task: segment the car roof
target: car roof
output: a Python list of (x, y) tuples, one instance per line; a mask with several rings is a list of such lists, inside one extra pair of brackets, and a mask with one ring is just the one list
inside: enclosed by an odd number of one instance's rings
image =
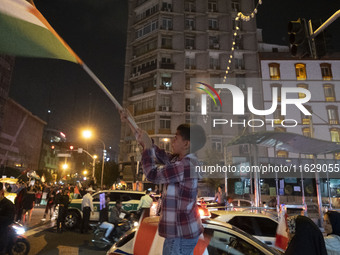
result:
[(100, 190), (102, 191), (95, 192), (94, 195), (101, 193), (125, 193), (130, 194), (128, 193), (132, 194), (130, 193), (137, 194), (144, 194), (142, 195), (146, 194), (145, 191), (137, 191), (121, 190)]
[(231, 211), (217, 210), (219, 211), (214, 211), (211, 213), (219, 216), (217, 217), (221, 217), (225, 216), (228, 217), (228, 216), (232, 217), (239, 216), (245, 217), (248, 216), (255, 217), (268, 218), (272, 220), (277, 222), (277, 220), (273, 217), (272, 216), (259, 213), (248, 212), (240, 211)]

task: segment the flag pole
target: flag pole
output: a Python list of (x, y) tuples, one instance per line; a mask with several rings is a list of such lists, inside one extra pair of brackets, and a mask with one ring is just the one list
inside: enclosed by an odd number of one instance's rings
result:
[[(123, 108), (116, 99), (106, 87), (100, 80), (92, 71), (93, 70), (89, 69), (87, 65), (84, 62), (80, 64), (88, 75), (92, 78), (95, 82), (104, 92), (114, 104), (119, 112), (124, 110)], [(128, 114), (127, 119), (135, 130), (133, 131), (137, 131), (138, 127), (136, 123), (130, 114)]]

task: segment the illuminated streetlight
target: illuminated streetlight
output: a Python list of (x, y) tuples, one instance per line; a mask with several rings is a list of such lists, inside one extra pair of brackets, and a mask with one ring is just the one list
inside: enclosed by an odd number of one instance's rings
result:
[(84, 174), (86, 176), (88, 173), (87, 169), (86, 171), (85, 169), (83, 172), (83, 176)]
[(64, 170), (68, 169), (68, 164), (66, 163), (62, 165), (62, 167)]
[[(103, 178), (104, 168), (104, 164), (106, 151), (105, 147), (106, 148), (105, 144), (101, 139), (97, 138), (95, 139), (99, 140), (102, 143), (103, 147), (102, 165), (101, 182), (101, 189), (103, 186)], [(92, 137), (92, 131), (90, 130), (83, 130), (82, 135), (85, 139), (88, 139)], [(94, 176), (94, 170), (93, 172), (93, 178)], [(94, 161), (95, 163), (95, 159), (94, 157)]]

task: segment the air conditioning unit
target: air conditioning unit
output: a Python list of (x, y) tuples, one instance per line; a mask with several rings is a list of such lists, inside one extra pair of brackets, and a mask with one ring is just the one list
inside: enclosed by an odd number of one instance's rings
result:
[(193, 30), (193, 27), (191, 26), (189, 26), (189, 30)]
[(169, 110), (169, 106), (162, 106), (161, 110), (164, 111), (168, 112)]
[(218, 43), (215, 43), (213, 46), (214, 49), (219, 49), (219, 47), (220, 47)]
[(185, 48), (192, 50), (193, 48), (193, 46), (188, 46)]
[(194, 111), (195, 109), (194, 105), (187, 105), (187, 111)]
[(136, 74), (136, 76), (139, 76), (141, 73), (139, 70)]

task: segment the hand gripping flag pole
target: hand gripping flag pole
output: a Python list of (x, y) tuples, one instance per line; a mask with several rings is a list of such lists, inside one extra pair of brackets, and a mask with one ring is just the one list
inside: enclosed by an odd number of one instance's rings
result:
[[(6, 54), (17, 56), (47, 58), (51, 58), (64, 60), (80, 64), (88, 74), (110, 99), (114, 104), (118, 111), (125, 111), (119, 103), (105, 86), (99, 79), (56, 32), (44, 17), (37, 9), (34, 5), (33, 1), (28, 2), (24, 0), (0, 0), (0, 52)], [(131, 126), (135, 131), (139, 128), (131, 115), (127, 113), (127, 119)]]

